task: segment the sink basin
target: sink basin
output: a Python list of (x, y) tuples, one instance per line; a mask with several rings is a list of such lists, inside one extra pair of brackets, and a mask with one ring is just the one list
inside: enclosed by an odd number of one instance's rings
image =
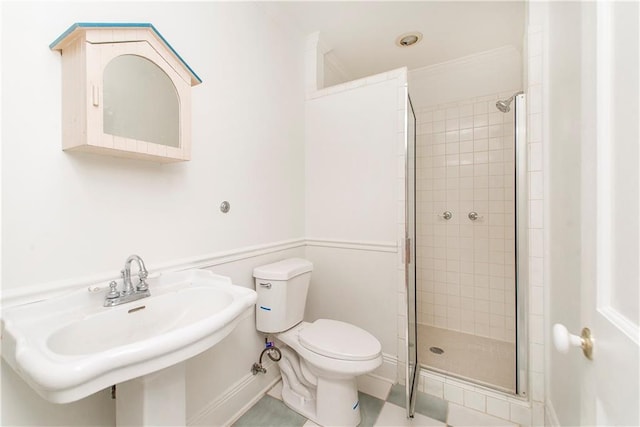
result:
[(187, 270), (180, 272), (165, 273), (148, 280), (151, 297), (108, 308), (102, 307), (107, 287), (83, 289), (59, 297), (5, 309), (2, 314), (2, 355), (21, 377), (44, 398), (55, 403), (66, 403), (80, 399), (107, 387), (172, 366), (209, 349), (229, 334), (255, 303), (255, 290), (233, 285), (230, 279), (205, 270)]

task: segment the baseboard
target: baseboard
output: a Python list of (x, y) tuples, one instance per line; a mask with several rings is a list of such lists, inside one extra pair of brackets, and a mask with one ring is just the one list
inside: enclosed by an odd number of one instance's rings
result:
[(199, 412), (187, 420), (187, 426), (230, 426), (261, 398), (262, 398), (271, 387), (280, 380), (280, 372), (275, 363), (271, 362), (265, 365), (267, 369), (266, 374), (262, 374), (254, 375), (249, 372), (242, 378), (227, 390), (217, 399), (211, 402)]
[[(228, 426), (232, 424), (259, 400), (281, 379), (280, 373), (276, 363), (268, 361), (266, 374), (253, 375), (249, 373), (242, 378), (228, 389), (218, 398), (207, 405), (200, 411), (187, 420), (187, 426)], [(383, 400), (386, 400), (390, 389), (393, 384), (397, 368), (397, 358), (383, 353), (383, 363), (376, 371), (358, 378), (358, 390)]]
[(368, 374), (357, 377), (357, 382), (358, 390), (362, 392), (382, 400), (386, 400), (388, 398), (389, 392), (394, 383), (391, 379), (386, 378), (373, 374)]
[(383, 364), (370, 374), (363, 375), (357, 378), (358, 390), (382, 400), (386, 400), (391, 386), (396, 383), (395, 379), (397, 374), (397, 357), (383, 353)]
[(544, 410), (545, 418), (545, 426), (554, 427), (560, 427), (560, 423), (552, 403), (548, 399), (545, 402), (545, 412)]

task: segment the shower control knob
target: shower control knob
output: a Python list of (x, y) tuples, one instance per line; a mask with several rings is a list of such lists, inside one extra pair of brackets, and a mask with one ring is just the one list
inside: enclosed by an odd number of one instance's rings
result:
[(452, 213), (450, 211), (446, 211), (442, 213), (444, 214), (438, 215), (441, 217), (446, 220), (450, 220), (452, 217)]
[(482, 216), (479, 216), (477, 212), (473, 211), (471, 212), (469, 212), (468, 217), (470, 220), (475, 221), (482, 218)]

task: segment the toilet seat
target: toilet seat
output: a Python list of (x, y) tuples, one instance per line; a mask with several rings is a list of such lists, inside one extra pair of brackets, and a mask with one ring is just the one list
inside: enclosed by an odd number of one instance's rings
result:
[(370, 360), (380, 356), (381, 352), (381, 344), (375, 337), (368, 332), (354, 325), (336, 320), (326, 319), (319, 319), (300, 331), (298, 338), (301, 345), (307, 349), (317, 354), (335, 359), (350, 361), (359, 361)]
[(371, 372), (379, 367), (382, 363), (382, 353), (380, 345), (378, 353), (371, 358), (363, 360), (349, 360), (326, 356), (310, 349), (303, 345), (299, 336), (302, 331), (312, 326), (312, 323), (302, 322), (292, 328), (282, 333), (275, 335), (276, 340), (285, 345), (293, 349), (304, 363), (311, 369), (314, 375), (335, 379), (347, 379)]

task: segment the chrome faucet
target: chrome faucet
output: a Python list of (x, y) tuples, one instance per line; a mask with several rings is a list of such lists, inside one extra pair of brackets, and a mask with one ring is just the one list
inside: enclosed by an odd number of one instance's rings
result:
[[(127, 258), (124, 268), (121, 273), (123, 284), (123, 290), (120, 292), (117, 291), (117, 284), (114, 280), (110, 284), (110, 289), (106, 296), (104, 303), (104, 307), (110, 307), (133, 301), (150, 296), (149, 286), (146, 280), (148, 276), (148, 272), (141, 257), (137, 255), (132, 255)], [(139, 270), (138, 275), (139, 279), (139, 283), (134, 287), (131, 280), (131, 264), (134, 260), (138, 264)]]
[[(137, 291), (144, 291), (148, 290), (148, 284), (146, 283), (146, 279), (148, 276), (148, 271), (147, 271), (143, 261), (139, 256), (134, 254), (128, 257), (125, 263), (124, 269), (121, 272), (123, 280), (123, 291), (120, 293), (123, 295), (128, 295), (136, 292)], [(134, 290), (131, 280), (131, 264), (134, 260), (137, 262), (139, 270), (139, 283)]]

